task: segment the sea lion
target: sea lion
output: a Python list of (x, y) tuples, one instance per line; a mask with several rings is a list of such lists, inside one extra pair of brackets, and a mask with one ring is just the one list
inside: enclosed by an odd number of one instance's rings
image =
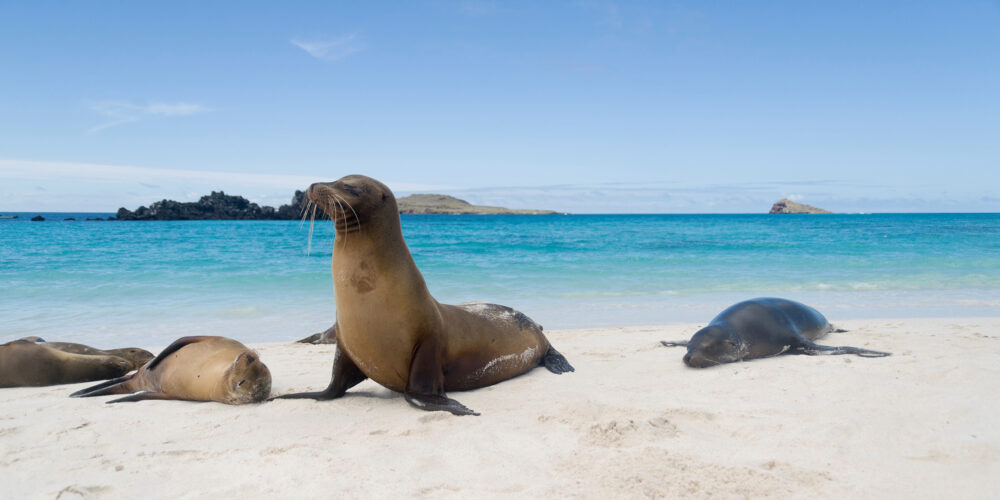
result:
[(66, 342), (49, 342), (39, 337), (26, 337), (19, 340), (43, 343), (47, 346), (65, 352), (77, 354), (98, 355), (110, 355), (125, 359), (132, 363), (132, 369), (137, 369), (155, 357), (152, 353), (143, 349), (133, 347), (102, 350), (82, 344)]
[(130, 402), (154, 399), (169, 400), (216, 401), (228, 404), (242, 404), (262, 401), (269, 395), (271, 384), (270, 372), (256, 353), (237, 341), (225, 337), (205, 336), (193, 336), (178, 339), (165, 349), (156, 357), (132, 375), (113, 380), (75, 392), (70, 397), (88, 397), (112, 394), (140, 393), (108, 402)]
[(105, 355), (89, 355), (69, 353), (30, 341), (17, 340), (0, 345), (0, 387), (42, 386), (84, 382), (120, 377), (133, 369), (131, 362), (115, 356)]
[(337, 344), (337, 325), (335, 322), (331, 327), (324, 331), (299, 340), (297, 343), (322, 344)]
[(333, 219), (336, 228), (332, 266), (337, 315), (338, 339), (331, 382), (323, 392), (282, 395), (278, 398), (308, 398), (320, 400), (339, 398), (350, 388), (367, 378), (403, 395), (408, 402), (422, 410), (447, 411), (457, 415), (479, 415), (446, 395), (446, 391), (482, 388), (524, 373), (541, 364), (556, 374), (574, 370), (567, 360), (549, 344), (540, 326), (522, 313), (505, 306), (481, 303), (452, 305), (438, 303), (431, 295), (404, 241), (396, 199), (390, 189), (379, 181), (361, 175), (351, 175), (334, 182), (313, 184), (307, 191), (307, 197)]
[(735, 304), (718, 315), (705, 327), (696, 332), (690, 340), (677, 342), (661, 341), (664, 346), (685, 346), (689, 349), (683, 360), (688, 366), (699, 368), (726, 363), (778, 355), (786, 352), (813, 355), (855, 354), (865, 357), (888, 357), (891, 353), (846, 346), (836, 347), (818, 345), (812, 342), (833, 331), (844, 332), (834, 328), (821, 313), (809, 306), (790, 300), (778, 298), (757, 298)]

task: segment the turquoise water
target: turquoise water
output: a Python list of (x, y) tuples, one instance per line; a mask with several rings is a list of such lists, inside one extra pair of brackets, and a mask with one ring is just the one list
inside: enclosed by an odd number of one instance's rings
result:
[[(999, 315), (1000, 311), (1000, 214), (876, 214), (811, 216), (712, 215), (403, 216), (403, 233), (433, 295), (444, 303), (483, 300), (514, 306), (550, 329), (705, 322), (732, 302), (761, 295), (783, 296), (813, 304), (831, 318)], [(184, 334), (222, 334), (250, 342), (293, 340), (326, 328), (336, 317), (329, 267), (333, 239), (331, 223), (317, 221), (310, 247), (308, 223), (276, 221), (85, 222), (81, 219), (111, 214), (45, 214), (47, 222), (29, 222), (31, 213), (16, 220), (0, 220), (0, 341), (34, 334), (52, 339), (85, 341), (95, 345), (163, 345)], [(62, 222), (72, 215), (78, 222)]]

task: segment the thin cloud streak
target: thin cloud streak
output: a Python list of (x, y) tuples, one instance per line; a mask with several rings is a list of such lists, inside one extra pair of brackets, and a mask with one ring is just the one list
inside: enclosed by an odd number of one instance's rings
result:
[(292, 39), (291, 43), (300, 48), (312, 56), (318, 59), (328, 61), (335, 61), (343, 59), (362, 50), (363, 46), (357, 39), (357, 33), (353, 33), (331, 40), (306, 40)]
[(90, 105), (90, 109), (111, 119), (112, 120), (88, 129), (88, 133), (95, 134), (115, 126), (138, 121), (144, 117), (168, 117), (189, 116), (213, 111), (211, 109), (200, 104), (181, 102), (172, 103), (156, 102), (141, 104), (119, 101), (100, 101)]

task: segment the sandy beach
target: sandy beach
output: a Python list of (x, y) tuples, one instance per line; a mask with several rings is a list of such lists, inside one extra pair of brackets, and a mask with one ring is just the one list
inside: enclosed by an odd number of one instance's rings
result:
[[(697, 324), (547, 332), (551, 341), (576, 367), (577, 372), (556, 377), (542, 368), (492, 387), (450, 395), (483, 415), (466, 417), (417, 411), (395, 393), (367, 380), (340, 400), (325, 402), (286, 400), (246, 406), (168, 401), (105, 405), (107, 398), (71, 399), (66, 396), (88, 384), (0, 390), (0, 454), (5, 498), (120, 498), (282, 497), (399, 498), (403, 497), (746, 498), (896, 498), (989, 497), (1000, 487), (1000, 432), (996, 425), (1000, 397), (1000, 317), (838, 321), (849, 332), (832, 334), (823, 343), (893, 351), (892, 357), (871, 360), (854, 356), (785, 356), (697, 370), (681, 364), (682, 349), (658, 346), (658, 340), (688, 338)], [(273, 395), (323, 388), (328, 382), (334, 347), (299, 344), (254, 345), (273, 372)]]

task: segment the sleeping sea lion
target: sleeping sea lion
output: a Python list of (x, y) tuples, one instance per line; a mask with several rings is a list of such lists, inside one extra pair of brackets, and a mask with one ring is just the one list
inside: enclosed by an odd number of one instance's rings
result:
[(216, 401), (228, 404), (242, 404), (262, 401), (269, 395), (271, 384), (270, 372), (256, 353), (237, 341), (223, 337), (205, 336), (192, 336), (179, 339), (166, 348), (155, 358), (133, 374), (75, 392), (70, 397), (88, 397), (112, 394), (140, 393), (110, 401), (109, 403), (138, 401), (153, 399), (169, 400)]
[(726, 363), (778, 355), (786, 352), (813, 355), (855, 354), (865, 357), (888, 357), (891, 353), (846, 346), (838, 347), (822, 346), (812, 342), (836, 330), (820, 312), (806, 305), (782, 298), (757, 298), (735, 304), (716, 316), (708, 325), (697, 332), (689, 341), (661, 342), (664, 346), (685, 346), (689, 349), (683, 360), (688, 366), (699, 368)]
[(19, 340), (42, 343), (46, 346), (65, 352), (77, 354), (98, 355), (110, 355), (125, 359), (132, 363), (133, 369), (137, 369), (155, 357), (152, 353), (143, 349), (131, 347), (127, 348), (108, 349), (104, 350), (91, 347), (83, 344), (67, 342), (49, 342), (37, 337), (26, 337)]
[(279, 398), (308, 398), (320, 400), (339, 398), (350, 388), (367, 378), (403, 395), (408, 402), (425, 411), (448, 411), (457, 415), (477, 415), (471, 410), (446, 395), (446, 391), (481, 388), (524, 373), (541, 364), (556, 374), (574, 370), (567, 360), (549, 344), (540, 326), (522, 313), (505, 306), (481, 303), (454, 305), (441, 304), (432, 297), (404, 241), (396, 199), (390, 189), (379, 181), (354, 174), (334, 182), (313, 184), (308, 190), (307, 197), (333, 219), (336, 229), (332, 265), (337, 317), (337, 346), (331, 382), (323, 392), (284, 395)]
[(84, 382), (120, 377), (133, 369), (131, 362), (115, 356), (107, 355), (89, 355), (69, 353), (30, 341), (17, 340), (0, 345), (0, 387), (42, 386)]

